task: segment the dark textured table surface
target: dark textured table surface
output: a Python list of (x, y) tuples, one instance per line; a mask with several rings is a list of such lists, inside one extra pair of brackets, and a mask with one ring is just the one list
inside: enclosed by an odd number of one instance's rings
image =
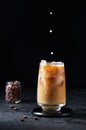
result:
[[(73, 115), (72, 115), (68, 117), (54, 118), (50, 118), (40, 117), (36, 120), (32, 114), (32, 110), (38, 106), (36, 102), (36, 89), (27, 88), (23, 88), (22, 91), (22, 102), (18, 104), (14, 104), (14, 106), (18, 108), (18, 110), (14, 110), (13, 108), (10, 108), (10, 104), (6, 103), (5, 100), (5, 93), (3, 88), (0, 93), (0, 130), (18, 130), (16, 129), (25, 130), (44, 130), (44, 129), (47, 130), (86, 130), (86, 90), (85, 88), (79, 89), (71, 89), (73, 88), (67, 89), (67, 100), (66, 107), (71, 108), (72, 108), (73, 112), (74, 112)], [(21, 121), (21, 119), (23, 115), (27, 115), (27, 118), (23, 121)]]

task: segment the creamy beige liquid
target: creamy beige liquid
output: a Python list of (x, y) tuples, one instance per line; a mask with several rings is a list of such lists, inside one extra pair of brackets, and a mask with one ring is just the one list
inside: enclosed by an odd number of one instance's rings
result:
[(65, 74), (64, 63), (57, 62), (52, 64), (48, 62), (43, 63), (45, 64), (40, 64), (39, 69), (38, 77), (37, 92), (37, 100), (38, 104), (51, 105), (65, 104), (66, 102), (66, 89)]

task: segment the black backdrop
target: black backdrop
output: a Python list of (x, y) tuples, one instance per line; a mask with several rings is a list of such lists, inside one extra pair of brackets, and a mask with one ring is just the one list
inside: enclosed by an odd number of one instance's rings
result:
[[(85, 60), (86, 53), (85, 49), (86, 39), (86, 10), (85, 3), (60, 3), (39, 1), (31, 2), (25, 2), (24, 0), (18, 1), (17, 2), (12, 0), (6, 1), (0, 1), (0, 86), (3, 87), (7, 81), (12, 80), (19, 80), (21, 81), (23, 86), (26, 87), (36, 87), (37, 82), (38, 66), (39, 62), (41, 59), (52, 60), (56, 60), (63, 61), (65, 64), (66, 71), (67, 87), (85, 87), (86, 85), (86, 68), (85, 70), (86, 62), (86, 58)], [(54, 54), (52, 57), (50, 54), (51, 50), (52, 52), (53, 50)], [(52, 33), (48, 33), (51, 28), (53, 31)], [(52, 13), (54, 14), (50, 15), (50, 11), (54, 12)]]

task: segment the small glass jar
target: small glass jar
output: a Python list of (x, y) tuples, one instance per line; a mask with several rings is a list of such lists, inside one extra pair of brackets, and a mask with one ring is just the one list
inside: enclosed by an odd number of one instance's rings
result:
[(7, 102), (14, 103), (20, 103), (21, 101), (21, 83), (18, 81), (10, 81), (6, 83), (5, 90), (5, 95), (6, 93), (5, 98), (5, 99)]

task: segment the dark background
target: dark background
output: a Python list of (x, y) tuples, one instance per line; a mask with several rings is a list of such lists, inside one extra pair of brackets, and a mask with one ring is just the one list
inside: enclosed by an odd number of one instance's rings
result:
[[(23, 0), (19, 1), (19, 0), (17, 2), (12, 0), (6, 0), (4, 1), (0, 1), (0, 87), (4, 87), (7, 81), (14, 80), (20, 80), (22, 84), (23, 87), (36, 87), (37, 83), (38, 68), (39, 62), (41, 59), (52, 60), (62, 61), (65, 63), (66, 75), (67, 83), (67, 87), (72, 87), (76, 88), (83, 87), (81, 88), (86, 87), (86, 53), (85, 47), (86, 41), (86, 10), (85, 3), (81, 2), (76, 4), (77, 3), (62, 3), (38, 1), (32, 2), (31, 1), (27, 2)], [(50, 11), (53, 11), (53, 16), (49, 15)], [(53, 50), (54, 54), (52, 57), (50, 54), (51, 50), (52, 52)], [(53, 31), (50, 35), (49, 31), (51, 28)]]

